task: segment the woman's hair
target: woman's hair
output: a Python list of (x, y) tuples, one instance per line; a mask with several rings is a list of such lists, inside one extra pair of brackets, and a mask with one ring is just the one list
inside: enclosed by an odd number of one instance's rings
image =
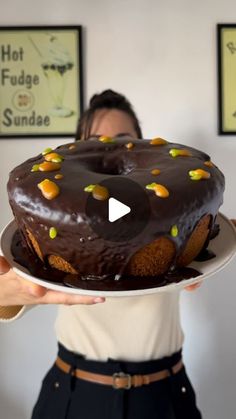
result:
[(129, 115), (133, 123), (135, 130), (137, 134), (137, 138), (142, 138), (142, 133), (138, 119), (136, 115), (130, 102), (126, 98), (126, 97), (112, 90), (108, 89), (98, 94), (93, 95), (90, 100), (88, 109), (83, 113), (79, 120), (76, 133), (76, 140), (82, 139), (87, 140), (90, 136), (91, 132), (91, 128), (93, 123), (96, 111), (102, 109), (114, 109), (122, 111)]

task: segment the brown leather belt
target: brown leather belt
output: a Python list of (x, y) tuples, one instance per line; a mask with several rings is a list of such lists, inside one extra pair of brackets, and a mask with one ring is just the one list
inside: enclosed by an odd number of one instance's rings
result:
[(152, 383), (157, 381), (162, 380), (168, 377), (172, 374), (176, 374), (183, 368), (183, 364), (182, 360), (178, 361), (170, 370), (166, 369), (154, 373), (142, 375), (132, 375), (121, 372), (117, 372), (110, 376), (106, 375), (88, 372), (77, 368), (73, 370), (71, 365), (65, 362), (59, 357), (57, 357), (56, 362), (57, 367), (66, 373), (70, 373), (74, 376), (80, 379), (99, 384), (107, 385), (111, 386), (116, 389), (129, 389), (132, 387), (139, 387), (143, 385), (148, 385)]

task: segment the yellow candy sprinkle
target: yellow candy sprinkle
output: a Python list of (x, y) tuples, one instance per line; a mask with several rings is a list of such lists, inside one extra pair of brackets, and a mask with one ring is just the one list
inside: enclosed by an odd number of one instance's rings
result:
[(153, 182), (153, 183), (146, 185), (146, 189), (151, 190), (152, 190), (156, 187), (154, 186), (157, 186), (157, 183)]
[(55, 239), (57, 235), (57, 229), (55, 227), (51, 227), (49, 230), (49, 236), (51, 239)]
[(31, 170), (31, 172), (35, 172), (39, 171), (39, 167), (40, 165), (39, 164), (35, 164), (35, 166), (34, 164)]
[(113, 143), (115, 142), (113, 138), (106, 136), (100, 136), (98, 140), (104, 143)]
[(43, 157), (44, 156), (47, 154), (52, 152), (52, 148), (48, 147), (50, 148), (46, 148), (42, 153)]
[(95, 184), (91, 184), (89, 185), (84, 188), (85, 193), (86, 192), (90, 192), (88, 193), (92, 192), (96, 185)]
[(173, 225), (171, 228), (171, 229), (170, 233), (172, 237), (177, 237), (178, 235), (178, 229), (177, 225)]
[(191, 180), (200, 180), (202, 178), (200, 174), (194, 173), (194, 171), (190, 171), (189, 173)]
[(180, 156), (186, 157), (190, 157), (192, 155), (188, 150), (184, 149), (171, 149), (169, 152), (170, 155), (174, 158)]

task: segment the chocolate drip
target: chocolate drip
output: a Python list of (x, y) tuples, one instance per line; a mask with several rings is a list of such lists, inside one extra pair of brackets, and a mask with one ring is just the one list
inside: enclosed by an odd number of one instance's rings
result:
[(215, 253), (212, 251), (207, 249), (203, 249), (195, 259), (195, 261), (199, 261), (202, 262), (207, 261), (216, 257)]
[(20, 232), (17, 230), (13, 237), (11, 249), (15, 261), (29, 270), (32, 275), (44, 280), (56, 283), (61, 283), (66, 286), (86, 290), (119, 291), (123, 291), (161, 287), (173, 283), (177, 283), (185, 279), (194, 278), (202, 274), (198, 271), (190, 267), (180, 268), (167, 274), (154, 277), (149, 276), (143, 277), (139, 277), (123, 275), (116, 281), (114, 275), (110, 275), (98, 277), (82, 277), (78, 275), (67, 274), (52, 268), (43, 264), (35, 254), (35, 256), (24, 246)]
[(220, 232), (220, 228), (219, 224), (215, 224), (217, 223), (214, 224), (209, 237), (209, 240), (211, 240), (218, 236), (219, 232)]

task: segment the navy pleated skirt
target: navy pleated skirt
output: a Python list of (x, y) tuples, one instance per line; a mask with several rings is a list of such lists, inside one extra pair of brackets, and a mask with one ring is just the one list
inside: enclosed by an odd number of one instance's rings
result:
[[(173, 374), (169, 377), (145, 386), (127, 389), (115, 389), (111, 386), (93, 383), (76, 378), (73, 374), (62, 372), (55, 363), (47, 374), (43, 381), (38, 400), (33, 410), (32, 419), (201, 419), (201, 415), (197, 407), (195, 394), (184, 367), (177, 374)], [(89, 361), (67, 350), (60, 343), (58, 355), (61, 359), (72, 366), (71, 370), (78, 368), (95, 373), (109, 375), (122, 371), (128, 374), (148, 374), (170, 368), (181, 359), (181, 352), (176, 353), (170, 357), (144, 362), (126, 362), (109, 359), (107, 362)]]

